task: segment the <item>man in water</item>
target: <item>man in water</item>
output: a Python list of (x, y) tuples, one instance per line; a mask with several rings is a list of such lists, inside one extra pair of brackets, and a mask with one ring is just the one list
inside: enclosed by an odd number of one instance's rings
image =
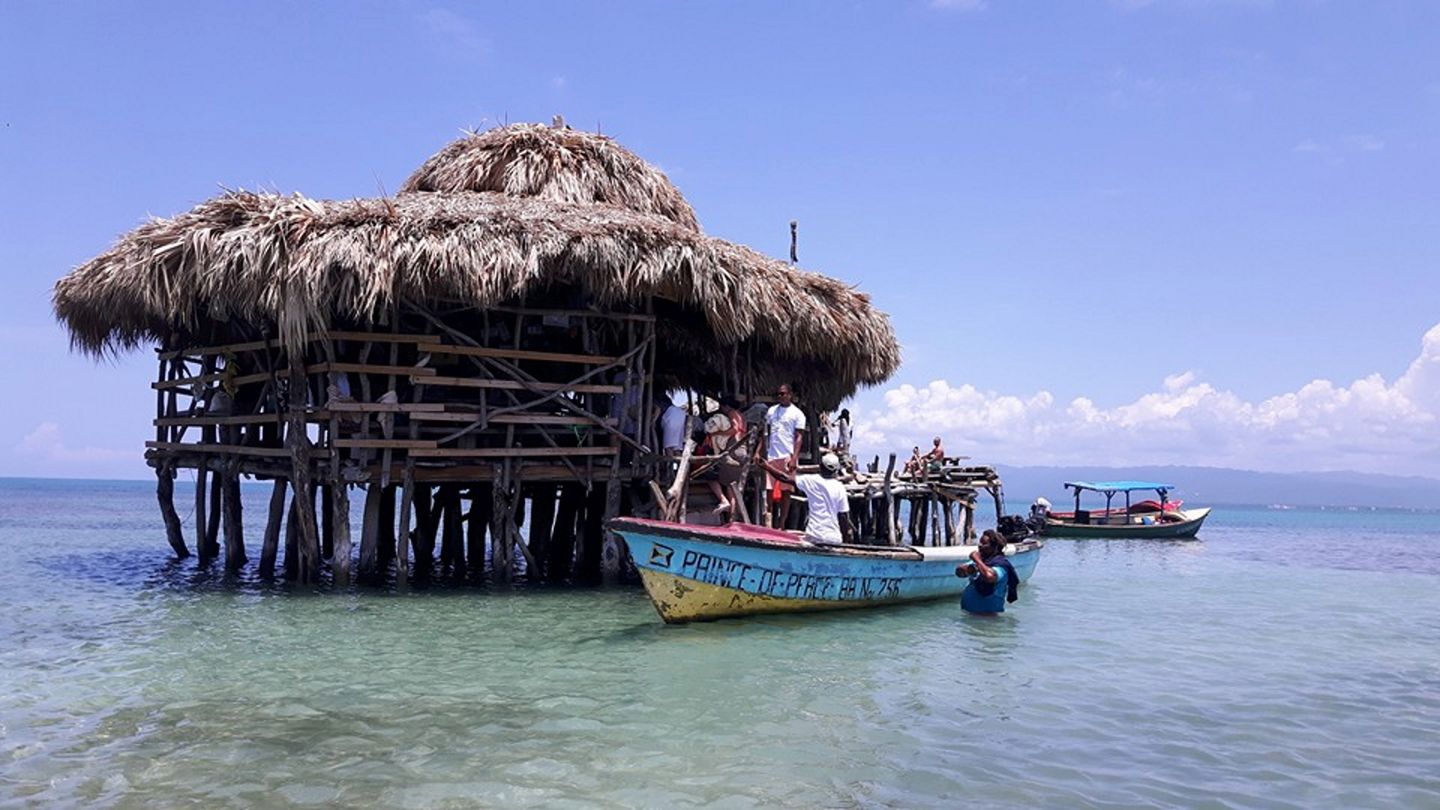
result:
[(1007, 541), (1001, 533), (991, 528), (982, 534), (977, 550), (971, 553), (969, 563), (962, 564), (956, 568), (956, 575), (961, 578), (976, 577), (975, 587), (981, 596), (990, 596), (993, 592), (998, 579), (997, 568), (1005, 570), (1007, 587), (1006, 602), (1014, 602), (1018, 597), (1018, 577), (1013, 566), (1003, 552)]
[[(778, 492), (778, 521), (770, 524), (778, 528), (785, 528), (789, 513), (790, 501), (788, 495), (789, 479), (794, 476), (798, 466), (799, 451), (807, 425), (805, 415), (793, 401), (793, 393), (789, 384), (781, 384), (777, 390), (777, 403), (767, 410), (765, 420), (766, 438), (764, 444), (765, 451), (764, 466), (767, 472), (767, 491), (773, 500)], [(766, 515), (770, 516), (771, 510), (767, 509)]]
[(820, 459), (820, 474), (802, 474), (795, 477), (795, 487), (805, 494), (808, 511), (805, 533), (808, 540), (821, 544), (838, 544), (854, 542), (854, 533), (849, 517), (848, 497), (844, 485), (835, 480), (840, 468), (840, 460), (834, 453), (827, 453)]

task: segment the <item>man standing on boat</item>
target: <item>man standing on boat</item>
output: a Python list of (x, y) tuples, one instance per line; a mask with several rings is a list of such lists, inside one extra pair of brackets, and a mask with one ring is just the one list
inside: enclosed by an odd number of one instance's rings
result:
[(795, 485), (806, 497), (808, 516), (805, 528), (806, 538), (819, 544), (838, 544), (854, 542), (854, 535), (849, 516), (848, 496), (844, 485), (835, 480), (840, 468), (840, 460), (834, 453), (827, 453), (821, 457), (819, 474), (803, 474), (795, 477)]
[[(785, 528), (790, 506), (789, 492), (790, 488), (789, 480), (795, 475), (798, 465), (799, 452), (804, 433), (807, 427), (804, 413), (793, 402), (793, 393), (790, 384), (781, 384), (777, 390), (778, 402), (767, 410), (765, 421), (766, 438), (764, 443), (765, 453), (764, 466), (767, 472), (766, 491), (772, 502), (778, 500), (777, 522), (770, 524), (778, 528)], [(766, 509), (767, 518), (771, 515), (771, 509)]]

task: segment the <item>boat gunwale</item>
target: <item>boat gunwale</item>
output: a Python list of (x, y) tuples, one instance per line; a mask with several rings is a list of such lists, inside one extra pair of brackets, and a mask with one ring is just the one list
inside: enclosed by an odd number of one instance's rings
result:
[[(618, 533), (639, 531), (650, 535), (672, 539), (752, 548), (817, 556), (873, 558), (919, 562), (943, 562), (932, 558), (927, 559), (921, 548), (910, 545), (894, 546), (868, 546), (855, 544), (835, 545), (817, 544), (796, 536), (794, 542), (769, 541), (741, 536), (726, 536), (713, 532), (721, 527), (676, 524), (619, 516), (608, 521), (605, 527)], [(1023, 540), (1007, 543), (1008, 553), (1020, 553), (1043, 548), (1044, 540), (1038, 537), (1028, 537)], [(970, 544), (962, 544), (958, 547), (975, 547)]]

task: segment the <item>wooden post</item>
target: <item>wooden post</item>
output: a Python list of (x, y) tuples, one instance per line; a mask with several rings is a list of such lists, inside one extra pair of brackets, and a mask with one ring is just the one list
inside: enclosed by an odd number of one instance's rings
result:
[(527, 572), (527, 580), (537, 580), (546, 575), (545, 569), (550, 562), (550, 546), (553, 535), (557, 493), (554, 485), (541, 483), (533, 488), (531, 498), (529, 546), (530, 553), (536, 560), (541, 570)]
[(465, 568), (464, 561), (464, 545), (462, 515), (462, 504), (458, 485), (448, 484), (442, 487), (437, 509), (441, 509), (441, 520), (442, 548), (441, 552), (442, 568), (447, 568), (455, 574), (463, 577)]
[(603, 518), (605, 502), (605, 493), (603, 488), (593, 485), (585, 495), (585, 504), (579, 555), (576, 567), (576, 576), (583, 581), (592, 583), (598, 581), (600, 577), (601, 550), (604, 538)]
[(373, 481), (365, 487), (365, 496), (362, 523), (359, 562), (359, 571), (361, 576), (371, 576), (378, 570), (379, 540), (381, 517), (381, 501), (384, 493), (382, 485)]
[(485, 555), (486, 539), (494, 512), (492, 485), (476, 484), (470, 488), (471, 507), (468, 514), (467, 543), (468, 570), (471, 577), (478, 581), (483, 579), (485, 566)]
[[(623, 539), (616, 533), (607, 529), (604, 532), (601, 565), (602, 580), (605, 585), (619, 583), (624, 567), (624, 562), (627, 552)], [(608, 522), (619, 514), (621, 484), (612, 467), (612, 473), (606, 484), (605, 495), (605, 508), (602, 525), (608, 525)], [(681, 488), (680, 521), (684, 520), (684, 500), (688, 494), (688, 489)], [(612, 459), (612, 464), (618, 464), (618, 459)]]
[(185, 559), (190, 555), (184, 540), (182, 525), (174, 504), (174, 489), (175, 467), (173, 462), (163, 462), (156, 468), (157, 482), (157, 498), (166, 530), (167, 539), (178, 559)]
[(411, 522), (415, 485), (413, 474), (413, 462), (407, 461), (402, 472), (400, 521), (398, 528), (397, 544), (395, 561), (397, 581), (404, 582), (410, 569), (409, 555)]
[(967, 544), (975, 537), (974, 524), (974, 503), (971, 502), (964, 505), (963, 531), (964, 533), (963, 543)]
[(334, 553), (334, 524), (335, 518), (333, 488), (330, 484), (323, 484), (319, 486), (320, 496), (320, 517), (321, 555), (323, 559), (333, 559)]
[(895, 503), (892, 486), (892, 480), (897, 456), (892, 452), (889, 456), (883, 484), (885, 503), (886, 535), (887, 544), (891, 546), (897, 545), (897, 516), (895, 510)]
[(268, 518), (262, 544), (259, 573), (262, 577), (273, 578), (281, 525), (285, 510), (287, 480), (283, 478), (275, 478), (270, 501)]
[(545, 567), (545, 574), (548, 581), (557, 582), (569, 577), (574, 563), (577, 534), (576, 529), (577, 519), (583, 508), (585, 490), (581, 485), (568, 483), (561, 486), (555, 520), (555, 526), (551, 539), (549, 560)]
[(210, 479), (209, 508), (206, 527), (205, 540), (208, 558), (212, 560), (218, 557), (220, 553), (219, 536), (222, 517), (222, 506), (224, 490), (223, 481), (225, 476), (222, 469), (214, 472)]
[(202, 458), (197, 464), (194, 495), (195, 501), (194, 507), (196, 551), (199, 565), (206, 566), (212, 559), (210, 548), (205, 541), (207, 525), (207, 518), (206, 511), (208, 495), (208, 472), (206, 459)]
[(396, 552), (396, 508), (397, 486), (393, 483), (383, 486), (379, 512), (379, 524), (377, 570), (383, 570), (394, 560)]
[(290, 445), (297, 512), (299, 523), (295, 577), (302, 583), (318, 582), (320, 554), (310, 462), (311, 444), (306, 433), (305, 412), (306, 408), (307, 384), (303, 357), (293, 348), (290, 352), (289, 387), (289, 398), (287, 410), (287, 441)]
[(433, 569), (436, 525), (437, 525), (432, 489), (429, 484), (416, 484), (414, 503), (416, 518), (416, 533), (414, 547), (414, 567), (417, 575), (428, 576)]
[(508, 461), (505, 465), (497, 464), (493, 466), (494, 474), (492, 493), (491, 526), (490, 530), (491, 550), (492, 580), (496, 582), (509, 581), (509, 567), (507, 550), (513, 525), (508, 512), (509, 497), (507, 492), (509, 484)]
[(285, 546), (284, 569), (285, 579), (293, 581), (299, 578), (299, 537), (300, 533), (299, 524), (299, 502), (302, 498), (302, 494), (297, 488), (291, 495), (285, 528)]
[[(350, 500), (348, 486), (341, 480), (328, 487), (330, 498), (333, 547), (331, 562), (334, 583), (339, 586), (349, 585), (351, 579), (352, 536), (350, 520)], [(369, 499), (367, 498), (362, 532), (367, 531), (371, 520)]]
[(224, 522), (224, 550), (226, 570), (231, 572), (238, 571), (248, 561), (245, 553), (243, 535), (243, 520), (238, 459), (230, 459), (226, 464), (223, 478), (224, 488), (223, 500)]

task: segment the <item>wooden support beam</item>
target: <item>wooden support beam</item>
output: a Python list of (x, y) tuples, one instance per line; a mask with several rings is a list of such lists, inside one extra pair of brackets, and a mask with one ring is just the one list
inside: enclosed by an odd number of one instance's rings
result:
[(507, 448), (462, 448), (410, 449), (410, 456), (416, 458), (507, 458), (540, 457), (610, 456), (618, 455), (618, 447), (577, 447), (573, 448), (559, 447), (511, 447)]
[(332, 538), (331, 567), (334, 583), (338, 586), (345, 586), (350, 583), (352, 575), (352, 529), (350, 519), (350, 501), (348, 485), (340, 480), (324, 488), (323, 496), (330, 502), (331, 530)]
[(405, 449), (409, 450), (424, 449), (437, 449), (437, 443), (432, 440), (388, 439), (333, 439), (330, 444), (333, 448), (342, 449), (367, 448), (374, 449)]
[(248, 562), (243, 540), (243, 515), (239, 466), (236, 460), (227, 462), (223, 478), (224, 553), (226, 571), (236, 572)]
[(156, 469), (157, 481), (157, 498), (165, 527), (168, 541), (178, 559), (186, 559), (190, 553), (184, 541), (182, 525), (174, 503), (174, 487), (175, 469), (173, 464), (163, 464)]
[(442, 570), (447, 569), (455, 575), (463, 578), (465, 571), (465, 557), (461, 492), (459, 485), (451, 484), (442, 487), (440, 502), (443, 508), (441, 516), (441, 558)]
[(203, 415), (189, 416), (160, 417), (152, 421), (156, 427), (187, 426), (238, 425), (280, 423), (283, 419), (283, 414), (277, 413), (264, 413), (260, 414), (219, 416), (207, 416)]
[(528, 546), (531, 556), (540, 570), (527, 570), (527, 580), (538, 580), (545, 576), (544, 569), (548, 566), (550, 558), (550, 545), (552, 540), (556, 506), (557, 489), (555, 483), (533, 485), (531, 489), (531, 508), (529, 514), (529, 535)]
[(307, 387), (304, 364), (298, 356), (292, 355), (288, 377), (290, 399), (287, 411), (287, 441), (292, 457), (293, 479), (298, 507), (299, 528), (297, 562), (294, 571), (299, 582), (308, 584), (318, 582), (320, 567), (320, 551), (314, 504), (311, 469), (312, 446), (306, 433), (305, 406)]
[(205, 537), (208, 558), (214, 560), (220, 555), (219, 534), (223, 516), (224, 476), (222, 470), (216, 470), (210, 479), (209, 503)]
[(262, 577), (273, 578), (281, 526), (285, 510), (286, 500), (287, 478), (275, 478), (269, 505), (268, 518), (262, 544), (259, 572)]
[(416, 413), (445, 411), (446, 405), (442, 403), (376, 403), (354, 402), (333, 402), (327, 406), (329, 411), (336, 412), (381, 413)]
[(484, 574), (486, 539), (493, 515), (493, 494), (490, 484), (476, 484), (469, 489), (471, 505), (467, 518), (467, 551), (468, 569), (470, 577), (476, 580), (482, 579)]
[(523, 390), (535, 392), (563, 392), (617, 394), (623, 390), (622, 386), (603, 384), (530, 382), (526, 381), (459, 377), (434, 377), (412, 376), (411, 381), (414, 385), (437, 386), (502, 390)]
[[(582, 416), (522, 413), (501, 414), (488, 418), (487, 422), (492, 425), (497, 424), (575, 426), (586, 426), (594, 424), (596, 420)], [(478, 419), (479, 414), (472, 412), (447, 412), (413, 413), (410, 418), (414, 421), (429, 422), (451, 422), (468, 423)], [(618, 420), (613, 418), (605, 418), (600, 421), (604, 424), (613, 426), (618, 424)]]
[(601, 365), (617, 362), (619, 357), (602, 355), (565, 353), (489, 347), (445, 345), (435, 343), (418, 345), (417, 350), (423, 353), (473, 357), (481, 357)]
[(279, 448), (246, 447), (241, 445), (219, 444), (194, 444), (186, 443), (146, 441), (145, 446), (150, 449), (174, 452), (189, 452), (213, 454), (242, 455), (246, 456), (279, 458), (291, 455), (291, 451)]
[(202, 462), (196, 470), (194, 501), (195, 537), (198, 564), (203, 567), (213, 559), (209, 546), (205, 543), (207, 524), (207, 488), (208, 462)]

